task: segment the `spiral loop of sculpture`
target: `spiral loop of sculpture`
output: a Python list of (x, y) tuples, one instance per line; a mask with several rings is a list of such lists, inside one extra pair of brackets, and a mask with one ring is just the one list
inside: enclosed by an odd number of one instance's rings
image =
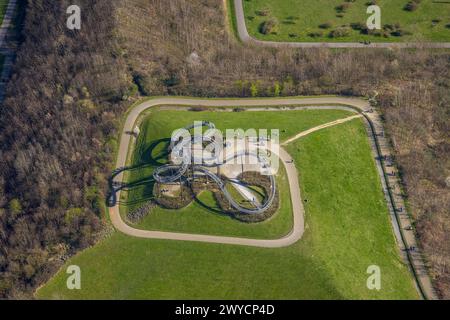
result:
[(179, 163), (175, 164), (173, 163), (161, 166), (154, 171), (153, 176), (156, 182), (163, 184), (175, 183), (179, 181), (195, 179), (199, 175), (207, 176), (216, 184), (232, 207), (241, 213), (248, 214), (259, 214), (264, 212), (272, 206), (276, 192), (276, 182), (273, 174), (269, 175), (270, 183), (270, 190), (266, 190), (268, 194), (263, 204), (253, 204), (255, 208), (250, 208), (244, 207), (237, 202), (226, 188), (226, 183), (220, 176), (210, 171), (210, 168), (226, 165), (229, 161), (239, 157), (255, 157), (258, 163), (263, 169), (268, 167), (268, 161), (256, 152), (242, 150), (235, 153), (223, 161), (219, 161), (217, 153), (206, 158), (203, 154), (201, 158), (194, 156), (192, 150), (192, 145), (206, 142), (213, 145), (219, 143), (211, 137), (200, 134), (195, 134), (186, 139), (186, 132), (199, 126), (215, 129), (215, 124), (204, 121), (200, 124), (196, 124), (188, 126), (174, 134), (171, 139), (170, 150)]

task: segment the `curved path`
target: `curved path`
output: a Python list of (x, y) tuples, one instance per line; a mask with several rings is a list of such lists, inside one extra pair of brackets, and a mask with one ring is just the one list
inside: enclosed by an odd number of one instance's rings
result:
[[(403, 257), (413, 273), (419, 293), (425, 298), (435, 299), (436, 295), (432, 286), (424, 261), (416, 243), (414, 231), (410, 228), (411, 222), (404, 205), (396, 168), (387, 162), (392, 156), (389, 143), (384, 134), (382, 121), (378, 113), (371, 108), (367, 100), (356, 98), (329, 96), (331, 97), (304, 98), (300, 97), (290, 98), (229, 99), (201, 99), (176, 97), (156, 98), (144, 102), (136, 106), (129, 111), (122, 131), (116, 167), (121, 168), (125, 166), (129, 147), (133, 137), (129, 133), (133, 131), (137, 120), (140, 114), (151, 107), (168, 105), (181, 107), (190, 106), (221, 107), (255, 107), (248, 111), (260, 111), (268, 109), (260, 107), (275, 106), (269, 110), (290, 110), (294, 107), (298, 109), (340, 109), (351, 110), (363, 116), (366, 126), (376, 164), (389, 210), (394, 232)], [(293, 230), (283, 238), (272, 240), (265, 240), (178, 233), (143, 230), (136, 229), (126, 224), (121, 218), (118, 205), (110, 208), (111, 221), (116, 229), (128, 235), (142, 238), (191, 241), (252, 246), (272, 248), (288, 246), (296, 242), (302, 237), (304, 230), (304, 210), (301, 198), (297, 171), (294, 164), (290, 162), (291, 158), (285, 150), (280, 147), (280, 156), (286, 168), (291, 195), (294, 223)], [(124, 172), (120, 172), (116, 177), (118, 181), (122, 181)], [(391, 168), (391, 173), (387, 174), (387, 167)], [(413, 252), (408, 249), (412, 247), (416, 248)]]
[(319, 47), (336, 48), (450, 48), (450, 42), (425, 42), (421, 43), (413, 42), (396, 43), (384, 42), (378, 42), (367, 44), (352, 42), (290, 42), (264, 41), (256, 39), (249, 35), (245, 20), (245, 15), (243, 7), (243, 0), (233, 0), (234, 2), (237, 31), (240, 40), (244, 42), (263, 46), (276, 47), (284, 46), (300, 48), (315, 48)]

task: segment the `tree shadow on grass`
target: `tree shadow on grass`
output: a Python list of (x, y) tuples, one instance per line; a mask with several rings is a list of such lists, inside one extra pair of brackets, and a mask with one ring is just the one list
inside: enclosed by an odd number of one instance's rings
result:
[[(153, 197), (153, 190), (155, 182), (153, 178), (152, 173), (149, 169), (163, 165), (167, 162), (162, 160), (167, 160), (169, 153), (168, 147), (171, 139), (165, 138), (153, 141), (150, 145), (143, 150), (143, 151), (139, 149), (135, 151), (139, 153), (137, 164), (130, 165), (132, 166), (115, 169), (108, 180), (109, 186), (107, 205), (110, 207), (114, 206), (118, 202), (123, 205), (144, 203)], [(139, 177), (138, 179), (126, 182), (117, 182), (113, 180), (121, 173), (131, 173), (135, 176), (140, 174), (140, 171), (143, 171), (141, 175), (145, 177)], [(144, 186), (144, 191), (137, 197), (133, 194), (131, 201), (117, 199), (116, 193), (121, 190), (128, 192), (128, 198), (130, 198), (130, 194), (138, 192), (140, 187)], [(162, 149), (157, 153), (155, 155), (155, 150)]]
[(164, 139), (159, 139), (151, 142), (140, 154), (139, 161), (140, 163), (152, 166), (161, 166), (167, 163), (167, 160), (170, 153), (169, 148), (170, 142), (170, 138), (162, 138)]

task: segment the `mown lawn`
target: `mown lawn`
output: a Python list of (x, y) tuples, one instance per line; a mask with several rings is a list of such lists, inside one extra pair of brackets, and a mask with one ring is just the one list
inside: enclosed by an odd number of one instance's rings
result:
[[(68, 261), (66, 265), (80, 265), (82, 272), (82, 289), (70, 291), (65, 286), (67, 276), (64, 268), (47, 284), (37, 292), (37, 297), (43, 299), (254, 299), (414, 299), (418, 298), (409, 272), (399, 256), (380, 183), (362, 121), (357, 119), (350, 122), (314, 133), (293, 143), (288, 149), (296, 161), (306, 210), (306, 230), (302, 239), (291, 247), (271, 249), (213, 244), (138, 239), (115, 233), (95, 246), (82, 252)], [(381, 291), (367, 290), (367, 267), (375, 264), (381, 268)], [(221, 126), (233, 113), (219, 114), (223, 121), (215, 121)], [(252, 116), (252, 123), (257, 123), (257, 118), (265, 116), (255, 112)], [(270, 124), (282, 126), (272, 118)]]
[[(152, 198), (153, 184), (147, 182), (152, 175), (153, 169), (167, 162), (167, 145), (173, 131), (186, 126), (196, 121), (211, 121), (221, 130), (242, 128), (247, 130), (251, 126), (257, 130), (261, 128), (274, 129), (279, 129), (281, 142), (300, 132), (315, 126), (349, 116), (350, 112), (341, 110), (297, 110), (282, 112), (269, 111), (265, 112), (241, 112), (181, 111), (153, 109), (143, 121), (140, 127), (141, 131), (131, 161), (132, 166), (137, 167), (128, 173), (127, 181), (135, 185), (130, 191), (122, 193), (122, 203), (121, 210), (124, 217), (128, 211), (139, 207)], [(279, 238), (287, 234), (292, 228), (292, 221), (291, 206), (287, 179), (282, 164), (281, 169), (277, 177), (277, 181), (280, 187), (280, 209), (270, 220), (257, 224), (249, 224), (240, 222), (230, 217), (216, 212), (217, 205), (212, 197), (211, 193), (202, 194), (197, 202), (181, 210), (169, 210), (161, 208), (156, 208), (139, 224), (134, 226), (141, 229), (185, 232), (259, 238)]]
[[(411, 33), (401, 36), (395, 36), (391, 35), (387, 38), (383, 36), (365, 35), (355, 30), (351, 30), (347, 37), (329, 38), (329, 32), (341, 26), (346, 26), (350, 28), (352, 23), (361, 23), (365, 24), (369, 16), (366, 12), (368, 0), (357, 0), (350, 4), (349, 8), (339, 17), (336, 7), (346, 2), (342, 0), (243, 0), (248, 31), (253, 36), (261, 40), (307, 42), (357, 42), (361, 41), (382, 42), (417, 41), (450, 41), (450, 3), (427, 0), (422, 0), (415, 11), (410, 12), (403, 9), (410, 0), (378, 0), (377, 2), (381, 9), (381, 26), (388, 24), (394, 25), (399, 24), (402, 30)], [(260, 32), (260, 24), (272, 18), (278, 19), (278, 27), (274, 30), (277, 34), (269, 34), (265, 35)], [(330, 23), (332, 28), (324, 29), (318, 26), (326, 23)], [(311, 33), (322, 33), (321, 36), (311, 37)]]

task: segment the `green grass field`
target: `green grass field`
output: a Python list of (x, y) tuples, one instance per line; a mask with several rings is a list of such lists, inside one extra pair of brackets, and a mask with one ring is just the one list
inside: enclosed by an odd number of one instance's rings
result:
[[(362, 41), (381, 42), (424, 41), (446, 42), (450, 41), (450, 3), (440, 2), (429, 0), (422, 0), (415, 11), (410, 12), (403, 9), (409, 0), (378, 0), (377, 2), (381, 9), (381, 22), (382, 26), (389, 24), (394, 25), (398, 23), (403, 31), (408, 33), (402, 36), (365, 35), (351, 28), (351, 23), (361, 23), (365, 24), (369, 16), (366, 12), (368, 1), (358, 0), (350, 4), (349, 8), (340, 17), (336, 7), (344, 3), (344, 0), (243, 0), (248, 31), (252, 36), (261, 40), (304, 42), (358, 42)], [(260, 24), (274, 17), (279, 22), (275, 30), (276, 34), (269, 34), (265, 35), (260, 32)], [(346, 36), (335, 38), (329, 38), (329, 32), (341, 26), (347, 26), (350, 33)], [(332, 28), (325, 29), (318, 27), (328, 22)], [(309, 34), (316, 34), (315, 38)]]
[[(65, 267), (48, 283), (37, 292), (37, 297), (43, 299), (418, 299), (410, 273), (400, 258), (393, 234), (380, 182), (362, 121), (357, 119), (350, 122), (314, 133), (291, 144), (287, 149), (295, 160), (298, 169), (303, 198), (309, 200), (305, 203), (306, 217), (306, 230), (302, 239), (291, 247), (271, 249), (213, 244), (137, 239), (116, 232), (93, 247), (82, 252), (68, 261), (66, 265), (79, 265), (82, 271), (82, 290), (67, 290)], [(246, 128), (270, 123), (274, 127), (290, 128), (283, 139), (314, 125), (345, 116), (329, 110), (309, 111), (222, 113), (210, 114), (220, 129), (229, 126)], [(152, 113), (149, 118), (149, 130), (157, 133), (161, 130), (189, 122), (191, 113), (175, 111), (162, 111)], [(367, 267), (375, 264), (381, 268), (382, 286), (380, 291), (366, 289)], [(199, 230), (201, 222), (194, 221), (202, 218), (205, 225), (214, 225), (215, 215), (192, 212), (192, 219), (185, 219), (181, 228)], [(167, 223), (160, 217), (154, 221), (161, 226)], [(155, 119), (168, 119), (165, 123), (156, 123)], [(177, 219), (175, 213), (170, 216), (170, 220)], [(232, 228), (228, 220), (226, 228)]]
[[(284, 129), (279, 131), (282, 142), (300, 131), (350, 115), (349, 111), (331, 110), (324, 112), (320, 110), (310, 110), (290, 111), (291, 117), (279, 112), (210, 112), (176, 111), (152, 109), (140, 125), (141, 133), (136, 145), (130, 164), (137, 168), (127, 173), (126, 178), (129, 183), (136, 184), (130, 191), (122, 193), (122, 203), (121, 210), (123, 218), (131, 210), (136, 209), (152, 197), (153, 184), (149, 183), (138, 183), (152, 175), (154, 168), (167, 162), (167, 140), (171, 135), (173, 131), (199, 120), (206, 120), (215, 123), (219, 129), (223, 131), (227, 128), (247, 128), (250, 122), (255, 129), (266, 128), (268, 123), (274, 123), (278, 125), (267, 129)], [(283, 168), (276, 179), (284, 196), (280, 198), (280, 209), (270, 220), (257, 224), (245, 224), (230, 217), (205, 208), (205, 205), (217, 210), (217, 205), (212, 197), (212, 193), (204, 193), (199, 198), (203, 204), (196, 202), (181, 210), (169, 210), (158, 207), (140, 223), (134, 227), (138, 228), (152, 230), (188, 232), (203, 234), (228, 235), (259, 238), (279, 238), (287, 234), (292, 228), (292, 218), (287, 178)]]

